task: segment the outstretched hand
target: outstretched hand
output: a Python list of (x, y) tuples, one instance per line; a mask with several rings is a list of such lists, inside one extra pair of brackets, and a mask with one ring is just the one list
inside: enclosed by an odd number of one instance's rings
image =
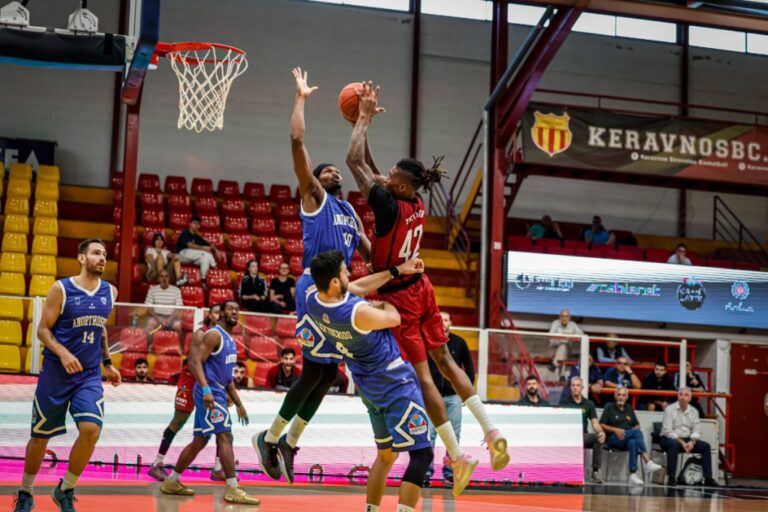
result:
[(372, 81), (362, 81), (362, 89), (357, 90), (357, 94), (359, 102), (359, 114), (372, 117), (380, 113), (384, 113), (386, 110), (382, 107), (378, 107), (378, 98), (380, 91), (380, 86), (373, 87)]
[(308, 75), (307, 71), (302, 71), (301, 67), (297, 67), (292, 70), (292, 74), (295, 80), (297, 89), (297, 95), (305, 98), (309, 96), (319, 88), (316, 86), (312, 87), (308, 86), (307, 79), (308, 81)]

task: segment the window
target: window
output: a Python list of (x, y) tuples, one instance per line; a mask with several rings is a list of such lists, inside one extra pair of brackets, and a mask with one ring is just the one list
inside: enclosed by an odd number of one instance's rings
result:
[(747, 51), (750, 53), (768, 55), (768, 35), (748, 33), (747, 36)]
[(614, 36), (616, 35), (616, 16), (588, 13), (583, 13), (576, 22), (573, 28), (573, 31), (603, 35)]
[(742, 32), (718, 29), (694, 26), (691, 26), (689, 30), (689, 43), (693, 46), (740, 52), (746, 52), (746, 33)]
[(422, 0), (421, 12), (425, 14), (430, 14), (478, 20), (491, 20), (493, 16), (492, 2), (485, 0), (465, 0), (457, 1), (435, 0)]
[(660, 22), (626, 17), (617, 17), (616, 22), (616, 36), (625, 37), (657, 41), (673, 43), (677, 42), (677, 27), (675, 23)]
[(316, 2), (329, 3), (341, 5), (356, 6), (385, 9), (403, 11), (409, 11), (409, 0), (310, 0)]

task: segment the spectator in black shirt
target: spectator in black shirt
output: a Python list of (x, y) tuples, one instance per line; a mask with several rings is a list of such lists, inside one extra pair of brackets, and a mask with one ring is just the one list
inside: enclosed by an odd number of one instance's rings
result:
[[(599, 475), (599, 470), (601, 465), (603, 446), (606, 440), (606, 435), (597, 418), (596, 408), (593, 402), (583, 396), (583, 380), (579, 377), (572, 377), (570, 381), (570, 393), (564, 392), (560, 400), (559, 405), (565, 407), (578, 408), (582, 410), (583, 432), (583, 442), (585, 448), (593, 448), (592, 464), (591, 483), (602, 484), (603, 482)], [(588, 423), (590, 422), (595, 432), (593, 433), (588, 432)]]
[(246, 273), (240, 283), (239, 292), (242, 307), (248, 311), (255, 312), (268, 312), (268, 289), (265, 280), (258, 275), (258, 261), (252, 260), (247, 263)]
[(217, 266), (216, 262), (219, 252), (213, 245), (202, 237), (199, 231), (201, 218), (195, 215), (190, 218), (189, 229), (183, 231), (180, 235), (177, 242), (177, 253), (182, 263), (192, 263), (200, 268), (201, 276), (204, 281), (210, 268)]
[(269, 295), (270, 305), (273, 311), (280, 314), (289, 314), (295, 312), (295, 288), (296, 284), (294, 279), (289, 276), (289, 266), (286, 262), (279, 265), (279, 275), (275, 278), (273, 278), (269, 286), (270, 291)]
[(529, 375), (525, 380), (525, 393), (521, 399), (517, 403), (518, 405), (535, 406), (548, 406), (549, 404), (538, 395), (538, 378), (533, 375)]
[(266, 387), (271, 389), (288, 390), (295, 384), (302, 372), (295, 365), (295, 351), (291, 348), (284, 348), (281, 352), (281, 357), (280, 362), (268, 370), (266, 381)]
[[(675, 391), (675, 387), (672, 379), (667, 370), (667, 363), (661, 360), (656, 362), (655, 367), (653, 372), (646, 375), (642, 380), (642, 389), (647, 390), (654, 390)], [(641, 398), (641, 402), (649, 411), (664, 410), (668, 404), (675, 401), (675, 397), (671, 396), (645, 396)]]

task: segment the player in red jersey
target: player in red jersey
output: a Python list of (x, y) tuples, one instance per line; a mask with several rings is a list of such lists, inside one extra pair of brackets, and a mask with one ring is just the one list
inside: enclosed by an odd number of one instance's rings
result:
[[(401, 315), (402, 324), (393, 331), (404, 357), (413, 364), (420, 381), (428, 414), (445, 445), (454, 467), (455, 486), (466, 486), (477, 462), (466, 454), (462, 454), (447, 416), (444, 402), (431, 377), (427, 361), (428, 356), (434, 360), (443, 375), (451, 384), (483, 429), (490, 454), (492, 468), (497, 471), (508, 465), (507, 441), (492, 424), (482, 403), (466, 374), (454, 361), (446, 345), (448, 339), (444, 329), (432, 286), (426, 273), (395, 279), (378, 291), (379, 298), (393, 304)], [(362, 194), (366, 197), (375, 215), (374, 236), (372, 241), (371, 260), (374, 272), (390, 269), (396, 274), (395, 266), (419, 255), (419, 248), (426, 222), (426, 210), (418, 190), (430, 191), (433, 184), (439, 182), (444, 173), (439, 168), (440, 158), (428, 169), (416, 159), (403, 159), (390, 169), (389, 177), (382, 176), (374, 166), (367, 143), (367, 129), (375, 115), (384, 111), (378, 104), (379, 87), (373, 88), (372, 82), (364, 83), (359, 95), (359, 117), (353, 130), (347, 156), (347, 162)]]
[[(177, 384), (177, 390), (175, 398), (175, 409), (173, 418), (165, 430), (155, 461), (148, 470), (148, 474), (159, 481), (164, 481), (168, 474), (163, 466), (165, 456), (174, 438), (184, 425), (194, 410), (195, 406), (192, 392), (196, 381), (187, 368), (187, 361), (185, 358)], [(211, 307), (202, 327), (193, 333), (193, 342), (204, 334), (212, 325), (216, 325), (220, 318), (220, 304)], [(211, 479), (225, 481), (217, 453), (215, 466), (211, 472)]]

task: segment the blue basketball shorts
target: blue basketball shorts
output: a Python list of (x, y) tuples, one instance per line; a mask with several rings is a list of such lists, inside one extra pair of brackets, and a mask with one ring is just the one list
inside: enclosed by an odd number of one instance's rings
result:
[(212, 435), (231, 431), (232, 424), (228, 409), (228, 405), (226, 389), (212, 383), (210, 385), (216, 405), (210, 410), (205, 409), (202, 390), (196, 382), (193, 392), (195, 405), (194, 427), (193, 436), (208, 437)]
[(102, 427), (104, 416), (104, 401), (100, 367), (89, 368), (74, 374), (69, 375), (59, 361), (51, 358), (45, 358), (42, 367), (34, 397), (31, 426), (31, 437), (50, 438), (66, 433), (65, 421), (68, 409), (75, 423), (90, 422)]
[(315, 285), (310, 274), (306, 272), (299, 277), (296, 286), (296, 312), (298, 320), (296, 327), (296, 337), (302, 347), (302, 354), (304, 358), (322, 364), (339, 364), (342, 360), (342, 356), (335, 347), (335, 343), (326, 335), (319, 330), (307, 311), (306, 300), (307, 294), (315, 289)]

